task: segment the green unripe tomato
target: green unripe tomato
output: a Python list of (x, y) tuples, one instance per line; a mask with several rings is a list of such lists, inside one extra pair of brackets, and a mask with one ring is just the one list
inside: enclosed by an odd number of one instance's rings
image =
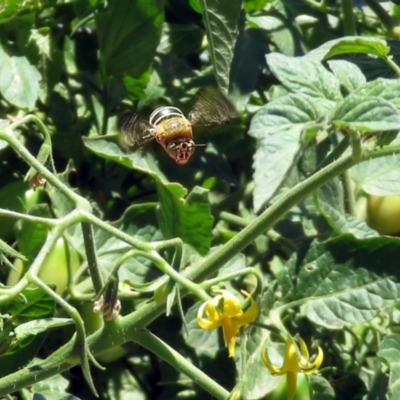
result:
[(400, 195), (392, 196), (381, 196), (369, 195), (367, 205), (367, 215), (370, 226), (382, 234), (391, 235), (400, 233)]
[[(80, 266), (81, 262), (79, 254), (74, 249), (70, 248), (67, 243), (63, 238), (59, 238), (41, 266), (38, 277), (48, 284), (55, 285), (55, 290), (58, 294), (62, 294), (67, 289), (68, 279), (68, 251), (71, 265), (71, 269), (73, 274), (77, 271)], [(7, 285), (12, 286), (16, 284), (21, 278), (23, 273), (28, 269), (28, 264), (16, 258), (14, 265), (16, 270), (11, 270), (8, 277)]]
[[(12, 182), (0, 188), (0, 208), (22, 213), (26, 213), (31, 206), (45, 201), (45, 190), (41, 188), (35, 189), (37, 190), (29, 189), (28, 184), (22, 181), (18, 181)], [(0, 238), (6, 241), (13, 240), (14, 238), (14, 224), (16, 223), (16, 219), (2, 216), (0, 218)]]
[[(79, 311), (84, 322), (85, 328), (87, 333), (91, 334), (102, 328), (104, 324), (104, 322), (101, 312), (97, 313), (93, 312), (93, 303), (84, 303), (79, 307)], [(111, 363), (121, 358), (126, 354), (126, 350), (121, 346), (116, 346), (107, 350), (96, 356), (97, 360), (101, 363)]]

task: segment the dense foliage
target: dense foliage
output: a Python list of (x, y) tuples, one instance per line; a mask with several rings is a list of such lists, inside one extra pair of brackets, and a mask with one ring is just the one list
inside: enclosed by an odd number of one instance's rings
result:
[[(399, 374), (400, 328), (400, 155), (400, 8), (393, 1), (301, 0), (7, 0), (0, 5), (0, 398), (37, 399), (211, 399), (400, 399)], [(134, 152), (124, 148), (116, 128), (118, 116), (132, 109), (146, 119), (158, 106), (175, 106), (188, 113), (192, 97), (203, 87), (216, 87), (236, 108), (239, 118), (227, 124), (194, 127), (194, 142), (207, 145), (197, 148), (187, 164), (178, 165), (155, 140)]]

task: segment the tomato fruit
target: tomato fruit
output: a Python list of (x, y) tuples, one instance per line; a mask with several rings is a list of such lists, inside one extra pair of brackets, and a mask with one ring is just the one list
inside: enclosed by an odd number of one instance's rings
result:
[[(48, 284), (55, 285), (55, 290), (58, 294), (62, 294), (67, 289), (68, 281), (68, 262), (71, 262), (71, 270), (74, 274), (78, 269), (81, 263), (80, 257), (78, 253), (68, 245), (64, 238), (59, 238), (50, 253), (49, 253), (40, 269), (38, 277)], [(23, 272), (27, 270), (28, 266), (24, 261), (16, 259), (14, 263), (15, 269), (10, 271), (8, 278), (7, 285), (12, 286), (16, 284), (21, 279)]]
[[(46, 194), (44, 189), (38, 188), (35, 190), (29, 188), (27, 183), (21, 180), (19, 181), (12, 182), (0, 188), (0, 208), (22, 213), (26, 213), (31, 206), (45, 201)], [(14, 226), (17, 220), (13, 218), (1, 216), (0, 219), (0, 238), (6, 241), (14, 240)]]
[(400, 232), (400, 195), (390, 196), (381, 196), (369, 195), (367, 203), (367, 216), (369, 225), (382, 234), (390, 235), (399, 234)]

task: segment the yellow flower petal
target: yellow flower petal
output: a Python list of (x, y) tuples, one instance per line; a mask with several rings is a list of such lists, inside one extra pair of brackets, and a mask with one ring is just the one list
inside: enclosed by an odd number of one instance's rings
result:
[(235, 353), (236, 335), (238, 334), (239, 326), (237, 326), (233, 320), (229, 318), (226, 318), (222, 323), (223, 331), (225, 340), (228, 346), (229, 357), (233, 357)]
[(286, 372), (281, 370), (281, 369), (275, 367), (272, 363), (269, 357), (268, 352), (266, 349), (264, 349), (261, 354), (262, 358), (264, 364), (271, 373), (271, 374), (276, 375), (282, 375), (286, 373)]
[(310, 374), (316, 371), (321, 365), (323, 361), (323, 353), (322, 349), (318, 346), (318, 352), (314, 362), (309, 365), (308, 368), (303, 368), (303, 372), (307, 374)]
[[(242, 315), (243, 311), (242, 313), (240, 302), (238, 298), (230, 292), (228, 290), (220, 289), (221, 290), (216, 290), (217, 293), (221, 293), (221, 296), (223, 300), (223, 312), (224, 318), (231, 318), (237, 316)], [(220, 296), (216, 296), (212, 301), (217, 298)]]
[(221, 326), (221, 321), (219, 320), (204, 319), (202, 316), (203, 316), (205, 309), (208, 303), (208, 302), (202, 304), (199, 308), (197, 315), (197, 321), (199, 326), (204, 329), (209, 330), (215, 329)]
[(306, 360), (307, 363), (309, 359), (309, 354), (308, 349), (304, 341), (300, 336), (298, 339), (298, 340), (300, 344), (300, 348), (302, 359)]
[(257, 303), (249, 293), (245, 291), (242, 291), (243, 294), (250, 299), (251, 304), (250, 305), (247, 309), (241, 316), (237, 317), (236, 318), (241, 325), (246, 325), (251, 322), (252, 322), (257, 318), (259, 313), (259, 309)]

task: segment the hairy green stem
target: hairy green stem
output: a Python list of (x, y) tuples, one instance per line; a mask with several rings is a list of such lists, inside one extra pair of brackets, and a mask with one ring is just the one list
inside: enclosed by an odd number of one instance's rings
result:
[(81, 226), (83, 235), (84, 243), (88, 266), (91, 278), (93, 283), (93, 287), (96, 294), (102, 290), (104, 284), (97, 261), (97, 257), (93, 234), (93, 228), (91, 224), (82, 221)]
[(4, 209), (0, 209), (0, 216), (13, 218), (19, 220), (23, 220), (38, 224), (39, 224), (50, 227), (57, 225), (58, 221), (57, 219), (53, 219), (41, 217), (38, 217), (33, 215), (20, 213)]

